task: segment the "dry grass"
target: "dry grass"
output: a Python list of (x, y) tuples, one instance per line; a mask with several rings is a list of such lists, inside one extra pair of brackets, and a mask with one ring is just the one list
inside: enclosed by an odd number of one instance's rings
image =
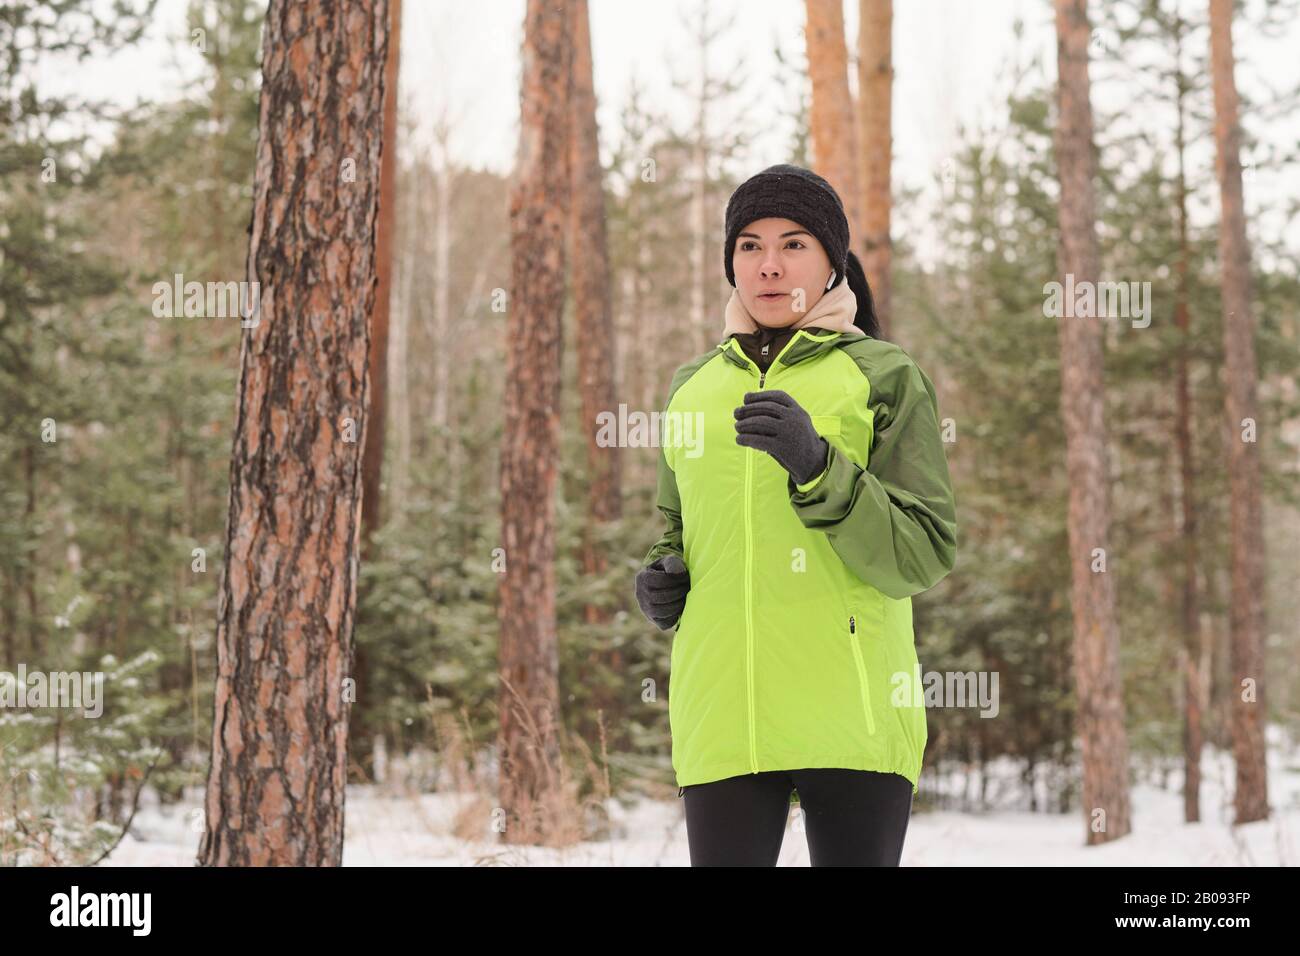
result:
[[(485, 833), (494, 835), (502, 846), (570, 847), (582, 842), (608, 839), (610, 828), (606, 805), (612, 796), (603, 713), (598, 714), (599, 740), (597, 753), (583, 740), (568, 734), (552, 714), (539, 720), (516, 702), (515, 714), (526, 735), (525, 756), (534, 769), (534, 787), (515, 787), (519, 796), (513, 807), (502, 806), (499, 763), (472, 759), (477, 751), (470, 734), (468, 718), (463, 711), (458, 719), (446, 713), (435, 714), (432, 721), (440, 768), (439, 787), (462, 795), (462, 801), (453, 818), (452, 835), (461, 840), (482, 841)], [(479, 862), (506, 863), (517, 854), (512, 851), (482, 858)]]

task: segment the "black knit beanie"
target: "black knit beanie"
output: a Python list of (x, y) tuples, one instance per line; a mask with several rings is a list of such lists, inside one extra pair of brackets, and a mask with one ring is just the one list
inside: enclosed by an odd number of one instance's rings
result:
[(768, 167), (741, 184), (730, 197), (725, 214), (725, 231), (724, 267), (728, 281), (734, 288), (735, 280), (732, 261), (738, 234), (745, 226), (759, 219), (770, 217), (786, 218), (798, 223), (815, 236), (825, 249), (836, 275), (832, 288), (845, 281), (849, 248), (849, 226), (842, 202), (835, 190), (825, 179), (808, 169), (790, 164), (779, 164)]
[(814, 235), (823, 246), (835, 271), (835, 279), (829, 288), (834, 288), (847, 281), (857, 300), (857, 309), (853, 324), (865, 334), (876, 339), (883, 338), (874, 306), (874, 298), (861, 263), (849, 247), (849, 226), (842, 202), (835, 190), (824, 178), (805, 168), (787, 164), (779, 164), (767, 168), (740, 185), (729, 200), (725, 216), (726, 236), (724, 254), (724, 266), (728, 281), (734, 288), (735, 280), (732, 260), (739, 231), (760, 218), (773, 217), (786, 218), (798, 223)]

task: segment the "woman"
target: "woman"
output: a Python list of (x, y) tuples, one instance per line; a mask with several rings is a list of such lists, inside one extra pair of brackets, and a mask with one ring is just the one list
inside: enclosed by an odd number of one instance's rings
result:
[(669, 706), (673, 766), (685, 807), (691, 865), (775, 865), (794, 790), (803, 809), (812, 865), (898, 865), (927, 737), (913, 633), (911, 597), (940, 581), (955, 565), (955, 509), (932, 384), (904, 350), (880, 339), (865, 275), (849, 248), (849, 229), (841, 200), (826, 180), (801, 167), (777, 164), (739, 186), (727, 205), (724, 268), (734, 290), (726, 308), (723, 341), (676, 370), (668, 391), (666, 423), (679, 413), (703, 424), (690, 450), (673, 440), (661, 440), (657, 503), (669, 527), (647, 554), (635, 581), (639, 605), (660, 630), (678, 626), (671, 650)]

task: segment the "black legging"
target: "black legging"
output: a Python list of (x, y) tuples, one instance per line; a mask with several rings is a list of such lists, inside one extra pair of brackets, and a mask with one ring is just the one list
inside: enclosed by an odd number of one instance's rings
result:
[(912, 806), (912, 784), (899, 774), (835, 768), (753, 772), (679, 789), (685, 808), (691, 866), (775, 866), (787, 824), (791, 790), (796, 790), (803, 813), (811, 866), (898, 866)]

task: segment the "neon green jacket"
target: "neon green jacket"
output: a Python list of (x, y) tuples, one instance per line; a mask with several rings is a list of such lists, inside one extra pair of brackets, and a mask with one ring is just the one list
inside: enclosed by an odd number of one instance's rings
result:
[[(690, 573), (690, 589), (672, 643), (668, 696), (673, 765), (679, 787), (766, 770), (832, 767), (899, 773), (917, 786), (928, 733), (912, 624), (911, 596), (934, 585), (954, 567), (956, 551), (955, 507), (932, 383), (902, 348), (867, 336), (812, 328), (798, 330), (763, 374), (732, 336), (674, 372), (661, 424), (657, 506), (668, 520), (667, 531), (645, 556), (643, 566), (670, 552), (680, 555)], [(765, 388), (785, 389), (810, 415), (815, 428), (830, 443), (827, 466), (821, 475), (799, 487), (770, 454), (735, 443), (734, 411), (747, 392)]]

